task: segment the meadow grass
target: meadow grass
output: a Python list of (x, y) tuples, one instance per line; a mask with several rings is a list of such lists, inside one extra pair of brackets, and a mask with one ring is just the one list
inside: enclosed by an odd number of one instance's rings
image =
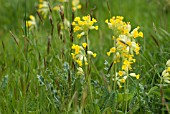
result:
[[(170, 38), (170, 23), (167, 21), (170, 20), (170, 6), (168, 0), (111, 0), (84, 0), (80, 1), (82, 8), (76, 11), (73, 19), (71, 8), (71, 0), (67, 3), (60, 3), (66, 9), (62, 10), (49, 12), (46, 18), (41, 20), (37, 12), (39, 2), (34, 0), (24, 1), (14, 0), (16, 1), (6, 0), (7, 1), (0, 0), (0, 15), (1, 13), (0, 22), (0, 86), (0, 113), (4, 114), (21, 113), (28, 113), (37, 114), (41, 113), (46, 114), (56, 114), (60, 113), (69, 114), (110, 114), (115, 113), (140, 114), (161, 113), (163, 114), (170, 113), (170, 87), (168, 83), (167, 84), (162, 82), (162, 73), (166, 66), (166, 62), (170, 56), (170, 50), (169, 46)], [(113, 16), (123, 16), (125, 22), (130, 22), (132, 29), (139, 26), (145, 37), (137, 39), (140, 44), (140, 54), (134, 58), (136, 58), (136, 63), (132, 64), (133, 72), (140, 74), (140, 78), (134, 81), (133, 77), (128, 78), (128, 82), (122, 88), (114, 87), (115, 82), (111, 80), (115, 77), (110, 77), (109, 74), (114, 76), (116, 67), (114, 66), (108, 74), (108, 70), (112, 61), (106, 54), (113, 45), (111, 39), (114, 34), (112, 30), (110, 30), (105, 22), (106, 19), (109, 19)], [(77, 73), (77, 66), (78, 66), (72, 57), (71, 53), (73, 53), (72, 44), (81, 44), (80, 41), (85, 42), (86, 35), (80, 40), (76, 38), (76, 34), (72, 32), (68, 28), (59, 30), (59, 27), (66, 26), (62, 24), (63, 20), (62, 14), (68, 19), (71, 24), (76, 16), (82, 17), (89, 14), (97, 20), (96, 26), (98, 26), (98, 31), (94, 30), (90, 30), (88, 33), (89, 44), (90, 49), (98, 55), (94, 58), (89, 56), (86, 51), (85, 55), (89, 61), (87, 67), (82, 67), (84, 71), (83, 75)], [(35, 16), (37, 27), (30, 30), (25, 25), (25, 21), (28, 20), (30, 15)], [(48, 0), (50, 8), (58, 4), (53, 0)], [(74, 41), (70, 41), (70, 34), (73, 35)], [(121, 67), (119, 64), (117, 68)]]

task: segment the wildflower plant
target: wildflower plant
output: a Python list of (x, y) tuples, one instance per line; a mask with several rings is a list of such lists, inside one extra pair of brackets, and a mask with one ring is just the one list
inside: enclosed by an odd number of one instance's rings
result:
[[(134, 56), (139, 54), (140, 47), (136, 40), (138, 36), (143, 38), (143, 33), (138, 31), (140, 27), (138, 27), (131, 31), (131, 27), (130, 22), (124, 22), (122, 16), (115, 16), (108, 20), (108, 18), (105, 22), (108, 24), (109, 30), (110, 28), (113, 32), (114, 36), (112, 36), (113, 44), (113, 45), (107, 53), (107, 56), (113, 58), (113, 63), (112, 63), (114, 67), (114, 78), (110, 80), (114, 80), (114, 89), (116, 89), (116, 82), (118, 85), (120, 89), (122, 87), (122, 83), (125, 83), (129, 76), (134, 77), (137, 79), (139, 79), (140, 75), (133, 72), (132, 71), (132, 64), (136, 62), (136, 59), (134, 59)], [(118, 68), (118, 64), (122, 66)]]
[(30, 30), (36, 27), (36, 20), (34, 16), (32, 15), (30, 15), (29, 18), (30, 19), (26, 21), (26, 27)]
[(97, 22), (96, 19), (90, 17), (90, 15), (86, 15), (88, 16), (83, 16), (82, 19), (80, 17), (76, 17), (72, 23), (73, 29), (74, 32), (78, 32), (77, 36), (79, 40), (80, 40), (80, 38), (85, 37), (85, 39), (81, 39), (83, 42), (79, 41), (79, 45), (73, 44), (71, 48), (72, 48), (73, 52), (71, 53), (73, 61), (77, 64), (77, 74), (81, 74), (81, 75), (85, 76), (85, 83), (86, 81), (89, 88), (91, 101), (93, 102), (93, 98), (91, 84), (90, 67), (90, 61), (91, 55), (94, 59), (95, 58), (97, 54), (91, 51), (90, 48), (88, 35), (90, 30), (94, 30), (92, 29), (98, 30), (98, 26), (94, 26), (95, 23)]
[(39, 0), (38, 10), (37, 11), (44, 17), (42, 18), (46, 18), (49, 12), (49, 3), (48, 2), (43, 0)]
[[(124, 22), (123, 19), (125, 17), (119, 16), (114, 16), (110, 19), (105, 21), (110, 29), (112, 30), (114, 35), (112, 37), (113, 45), (109, 50), (107, 53), (107, 56), (112, 58), (112, 62), (109, 70), (111, 70), (111, 74), (110, 85), (111, 83), (109, 90), (110, 92), (112, 89), (113, 81), (114, 83), (114, 90), (117, 90), (117, 84), (119, 88), (123, 88), (122, 84), (124, 84), (124, 92), (125, 97), (128, 97), (128, 80), (129, 76), (139, 79), (140, 75), (133, 72), (132, 65), (132, 64), (136, 62), (136, 60), (134, 57), (134, 56), (139, 54), (140, 48), (139, 42), (138, 44), (136, 40), (138, 37), (142, 37), (143, 39), (143, 33), (138, 31), (140, 27), (134, 28), (136, 29), (131, 30), (131, 27), (130, 22)], [(127, 100), (125, 102), (125, 114), (127, 111), (127, 105), (128, 107)]]
[(81, 9), (82, 5), (81, 7), (80, 0), (72, 0), (72, 10), (75, 11), (79, 9)]
[(85, 66), (86, 65), (90, 64), (89, 63), (89, 56), (92, 55), (94, 57), (96, 57), (96, 53), (93, 53), (93, 52), (89, 50), (88, 35), (89, 30), (96, 29), (94, 30), (98, 30), (98, 26), (94, 26), (93, 24), (97, 22), (96, 19), (92, 18), (92, 21), (90, 15), (86, 15), (88, 16), (83, 16), (82, 19), (82, 21), (80, 17), (76, 17), (72, 23), (73, 28), (74, 26), (73, 31), (75, 32), (79, 32), (81, 33), (77, 34), (77, 38), (79, 38), (79, 39), (84, 36), (86, 36), (85, 42), (82, 43), (81, 46), (73, 44), (72, 49), (76, 51), (73, 54), (72, 52), (72, 57), (75, 62), (76, 60), (76, 62), (80, 68), (81, 66), (82, 68), (83, 64), (82, 65), (83, 61)]
[(89, 30), (94, 30), (92, 29), (98, 30), (98, 26), (94, 26), (95, 23), (97, 22), (96, 19), (93, 18), (91, 19), (90, 15), (86, 15), (88, 16), (83, 16), (82, 19), (82, 21), (80, 17), (76, 17), (72, 23), (73, 27), (74, 25), (74, 30), (73, 28), (74, 32), (79, 32), (81, 33), (77, 34), (77, 38), (80, 38), (85, 35), (88, 35)]

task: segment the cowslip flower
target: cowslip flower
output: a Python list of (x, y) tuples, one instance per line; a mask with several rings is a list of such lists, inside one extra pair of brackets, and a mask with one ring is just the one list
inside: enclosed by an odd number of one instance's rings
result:
[(82, 21), (80, 17), (76, 17), (72, 23), (73, 27), (74, 26), (73, 30), (75, 31), (73, 32), (79, 32), (81, 33), (77, 34), (77, 37), (80, 38), (84, 35), (87, 35), (89, 30), (94, 30), (92, 29), (98, 30), (98, 26), (94, 26), (94, 23), (98, 22), (95, 20), (97, 19), (92, 18), (92, 21), (90, 15), (86, 16), (83, 16), (82, 19)]
[[(107, 23), (109, 30), (110, 28), (113, 32), (114, 33), (112, 37), (113, 45), (107, 53), (107, 56), (112, 58), (114, 65), (118, 65), (118, 63), (122, 66), (117, 69), (118, 70), (117, 75), (113, 78), (115, 79), (120, 83), (117, 85), (121, 87), (121, 83), (125, 83), (125, 82), (129, 75), (130, 76), (134, 77), (137, 79), (141, 78), (139, 74), (131, 73), (132, 71), (132, 64), (136, 62), (136, 59), (134, 59), (134, 54), (138, 55), (140, 50), (140, 47), (139, 42), (138, 44), (136, 40), (138, 37), (142, 37), (143, 39), (143, 32), (139, 31), (139, 26), (132, 30), (131, 31), (131, 27), (130, 22), (125, 22), (123, 21), (124, 17), (120, 16), (114, 16), (110, 19), (107, 19), (105, 22)], [(117, 76), (121, 76), (119, 77), (117, 77)], [(122, 77), (124, 78), (119, 78)]]
[(64, 10), (64, 6), (62, 5), (57, 5), (53, 7), (53, 10), (56, 11), (61, 11), (62, 10), (63, 11)]
[(77, 74), (80, 75), (84, 75), (84, 72), (82, 68), (80, 67), (78, 67), (77, 70)]
[(166, 67), (164, 71), (162, 72), (162, 76), (163, 82), (170, 84), (170, 61), (169, 59), (166, 63)]
[(134, 73), (130, 73), (129, 75), (136, 78), (137, 79), (139, 79), (140, 75), (138, 73), (137, 75)]
[(169, 59), (166, 63), (167, 66), (170, 67), (170, 61)]
[(87, 60), (87, 56), (88, 55), (90, 55), (94, 57), (95, 58), (97, 54), (91, 51), (87, 51), (87, 53), (86, 55), (85, 47), (86, 49), (87, 44), (86, 43), (82, 43), (82, 46), (77, 45), (73, 44), (72, 49), (73, 50), (75, 51), (72, 53), (71, 52), (72, 58), (76, 63), (77, 63), (79, 67), (82, 67), (84, 65), (88, 65), (89, 64)]
[[(116, 72), (116, 78), (111, 79), (114, 81), (116, 79), (116, 83), (117, 83), (117, 85), (119, 86), (119, 88), (122, 88), (122, 84), (125, 83), (127, 79), (127, 76), (125, 74), (121, 76), (119, 75), (120, 72), (122, 73), (125, 73), (126, 72), (120, 71), (119, 73)], [(119, 76), (118, 75), (119, 75)]]
[(78, 9), (82, 9), (80, 8), (82, 7), (79, 0), (72, 0), (72, 10), (75, 11)]
[(30, 19), (26, 21), (26, 27), (30, 29), (34, 28), (35, 26), (36, 28), (36, 21), (34, 16), (32, 15), (30, 15), (29, 18)]
[(43, 0), (38, 1), (40, 2), (38, 6), (38, 10), (37, 11), (43, 15), (43, 18), (46, 18), (49, 12), (49, 9), (48, 2)]

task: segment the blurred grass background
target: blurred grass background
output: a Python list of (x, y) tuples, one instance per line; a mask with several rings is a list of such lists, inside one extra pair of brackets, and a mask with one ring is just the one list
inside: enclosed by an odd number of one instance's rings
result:
[[(113, 0), (115, 1), (110, 0), (103, 0), (99, 2), (97, 2), (94, 0), (89, 1), (88, 0), (87, 7), (86, 6), (86, 1), (80, 1), (83, 5), (81, 12), (80, 10), (80, 15), (82, 14), (84, 15), (89, 14), (91, 9), (94, 8), (96, 9), (93, 12), (94, 16), (98, 19), (100, 28), (100, 38), (103, 40), (108, 39), (110, 36), (107, 35), (109, 31), (109, 30), (106, 29), (107, 27), (104, 21), (112, 16), (116, 15), (120, 15), (125, 17), (125, 21), (130, 21), (132, 25), (132, 28), (138, 26), (140, 26), (142, 31), (144, 31), (145, 38), (143, 44), (142, 43), (144, 49), (151, 49), (155, 47), (155, 42), (151, 36), (155, 35), (155, 33), (153, 25), (154, 24), (157, 29), (161, 28), (168, 32), (170, 31), (170, 23), (167, 21), (170, 20), (170, 1), (168, 0), (141, 0), (143, 1), (135, 0)], [(5, 1), (1, 0), (0, 9), (0, 15), (1, 13), (0, 22), (0, 36), (1, 42), (3, 39), (4, 43), (6, 40), (12, 42), (9, 34), (9, 30), (12, 30), (11, 31), (19, 36), (19, 34), (23, 34), (25, 9), (25, 4), (24, 0), (17, 0), (13, 1), (9, 0)], [(29, 0), (29, 2), (27, 2), (27, 18), (30, 14), (35, 15), (36, 13), (36, 7), (38, 3), (38, 0), (37, 1), (33, 0)], [(110, 10), (109, 12), (108, 10), (108, 4), (109, 4)], [(99, 40), (99, 36), (95, 36), (98, 38)], [(159, 41), (158, 37), (156, 39)]]

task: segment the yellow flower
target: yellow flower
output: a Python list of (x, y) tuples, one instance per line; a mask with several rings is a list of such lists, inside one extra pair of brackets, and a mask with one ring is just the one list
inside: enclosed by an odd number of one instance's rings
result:
[(95, 26), (95, 30), (98, 30), (98, 26)]
[(87, 54), (91, 55), (95, 58), (97, 54), (92, 52), (93, 51), (87, 51)]
[(126, 65), (122, 65), (122, 70), (128, 71), (127, 70), (128, 67)]
[(81, 2), (78, 0), (72, 0), (72, 10), (75, 11), (78, 9), (81, 9), (81, 5), (79, 3)]
[(107, 56), (110, 56), (110, 52), (107, 52)]
[(71, 53), (73, 59), (75, 59), (75, 54), (73, 53)]
[(138, 75), (140, 74), (136, 75), (136, 79), (139, 79), (140, 75)]
[(85, 65), (88, 65), (88, 62), (85, 62)]
[(88, 16), (84, 16), (81, 18), (85, 21), (89, 20), (90, 18), (89, 14)]
[(125, 42), (130, 46), (132, 46), (132, 42), (130, 41)]
[(82, 67), (82, 61), (78, 60), (76, 61), (79, 66)]
[(75, 51), (75, 54), (79, 54), (80, 50), (80, 46), (73, 44), (72, 49), (76, 50)]
[(74, 20), (74, 22), (72, 22), (73, 27), (74, 25), (73, 31), (74, 29), (74, 32), (80, 31), (81, 33), (80, 32), (81, 36), (79, 34), (78, 36), (79, 38), (85, 34), (86, 33), (88, 33), (89, 29), (93, 30), (92, 29), (98, 30), (98, 26), (94, 26), (94, 23), (98, 22), (93, 18), (92, 21), (90, 15), (86, 15), (88, 16), (83, 16), (81, 21), (80, 17), (76, 17)]
[(80, 27), (79, 26), (75, 26), (73, 30), (74, 30), (74, 32), (81, 30), (80, 29)]
[(106, 22), (104, 23), (108, 23), (108, 19), (104, 21)]
[(133, 30), (132, 33), (134, 38), (141, 37), (143, 38), (143, 32), (138, 32), (138, 31), (140, 27), (139, 26)]
[(124, 78), (120, 80), (120, 82), (125, 83), (125, 79)]
[(26, 23), (26, 27), (30, 29), (28, 30), (30, 30), (35, 27), (36, 27), (36, 21), (34, 16), (32, 15), (30, 15), (29, 18), (31, 20), (27, 20)]
[(76, 21), (80, 21), (80, 17), (77, 17), (73, 20), (76, 22)]
[(95, 58), (97, 54), (95, 53), (92, 54), (94, 58)]
[(143, 39), (143, 32), (139, 32), (138, 36), (142, 37)]
[(136, 29), (134, 32), (134, 37), (133, 35), (134, 38), (138, 37), (138, 31)]
[(26, 21), (26, 27), (28, 28), (32, 25), (30, 21)]
[(95, 24), (97, 22), (96, 19), (92, 18), (92, 20)]
[(77, 7), (78, 9), (82, 9), (80, 8), (83, 6), (79, 5)]
[(170, 67), (167, 67), (166, 71), (170, 72)]
[(72, 25), (76, 25), (76, 23), (74, 22), (72, 22)]
[(122, 72), (124, 71), (120, 71), (118, 72), (119, 76), (123, 76), (124, 73)]
[(46, 1), (41, 1), (39, 5), (38, 6), (38, 12), (42, 14), (45, 19), (48, 13), (49, 13), (49, 9), (48, 2)]
[(77, 34), (77, 38), (81, 38), (82, 35), (81, 34)]
[(35, 17), (32, 15), (30, 15), (30, 19), (33, 21), (35, 21)]
[(85, 49), (87, 47), (87, 43), (82, 43), (82, 45)]
[(115, 46), (114, 48), (113, 46), (110, 50), (111, 53), (114, 53), (116, 50)]
[(139, 79), (140, 75), (139, 74), (137, 75), (134, 73), (130, 73), (129, 75), (133, 77), (136, 77), (136, 79)]
[(112, 40), (116, 39), (115, 38), (115, 36), (112, 36)]

